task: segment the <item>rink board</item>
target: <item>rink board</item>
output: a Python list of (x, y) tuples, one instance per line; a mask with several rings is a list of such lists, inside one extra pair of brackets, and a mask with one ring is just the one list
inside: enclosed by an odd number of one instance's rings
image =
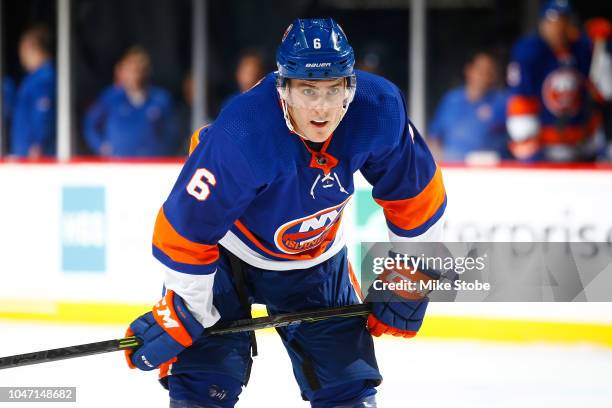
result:
[[(152, 228), (159, 207), (169, 192), (180, 169), (178, 163), (80, 163), (66, 164), (0, 164), (0, 189), (3, 198), (0, 219), (1, 274), (4, 284), (0, 286), (0, 318), (29, 319), (72, 322), (124, 323), (156, 301), (160, 295), (162, 275), (158, 265), (151, 255)], [(612, 199), (612, 170), (568, 169), (470, 168), (453, 167), (443, 169), (448, 198), (446, 241), (612, 241), (612, 212), (608, 210)], [(434, 304), (430, 309), (430, 316), (421, 334), (442, 337), (459, 335), (462, 327), (470, 327), (468, 338), (488, 335), (491, 339), (524, 337), (562, 340), (564, 331), (585, 333), (582, 338), (606, 345), (611, 340), (612, 304)], [(385, 241), (387, 236), (383, 213), (370, 197), (370, 188), (361, 177), (357, 177), (355, 195), (344, 217), (346, 233), (352, 239), (348, 245), (354, 257), (359, 241)], [(522, 325), (524, 335), (514, 337), (509, 334), (516, 325)], [(526, 321), (551, 323), (550, 328), (543, 323), (530, 330)]]

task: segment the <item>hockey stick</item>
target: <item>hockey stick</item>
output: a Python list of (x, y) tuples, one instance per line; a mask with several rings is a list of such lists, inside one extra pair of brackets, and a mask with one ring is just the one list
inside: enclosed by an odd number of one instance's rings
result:
[[(344, 317), (367, 316), (369, 312), (369, 304), (356, 304), (345, 306), (320, 309), (249, 319), (245, 319), (220, 323), (205, 330), (204, 335), (214, 335), (249, 331), (287, 326), (291, 324), (309, 322), (315, 322), (331, 318)], [(141, 343), (135, 336), (120, 339), (110, 340), (55, 349), (45, 350), (31, 353), (9, 356), (0, 358), (0, 369), (17, 367), (86, 356), (128, 349), (138, 347)]]

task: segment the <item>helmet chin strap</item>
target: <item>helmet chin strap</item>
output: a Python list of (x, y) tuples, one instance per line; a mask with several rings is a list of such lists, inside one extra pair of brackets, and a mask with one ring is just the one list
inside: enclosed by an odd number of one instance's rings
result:
[[(288, 108), (287, 104), (281, 93), (278, 91), (281, 104), (286, 125), (290, 131), (290, 132), (294, 133), (300, 137), (305, 140), (309, 140), (307, 137), (301, 134), (297, 131), (293, 125)], [(349, 101), (348, 103), (344, 105), (342, 109), (342, 113), (334, 126), (334, 130), (335, 130), (343, 118), (347, 111), (350, 103)]]
[(299, 133), (297, 132), (292, 123), (289, 112), (288, 111), (287, 103), (279, 92), (279, 96), (281, 104), (286, 125), (290, 131), (291, 132), (296, 134), (302, 138), (306, 140), (307, 140), (307, 138)]

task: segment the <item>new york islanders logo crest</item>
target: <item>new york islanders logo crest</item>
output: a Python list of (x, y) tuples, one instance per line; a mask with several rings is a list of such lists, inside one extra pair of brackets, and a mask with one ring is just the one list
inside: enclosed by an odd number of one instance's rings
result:
[(582, 104), (581, 94), (584, 84), (583, 76), (573, 68), (560, 68), (550, 73), (546, 78), (542, 87), (542, 94), (544, 103), (548, 110), (556, 116), (573, 116), (578, 113)]
[(350, 198), (340, 204), (323, 210), (309, 216), (288, 222), (278, 228), (275, 234), (274, 241), (279, 250), (288, 254), (295, 254), (307, 251), (317, 247), (322, 244), (325, 240), (333, 238), (330, 234), (334, 234), (340, 222), (344, 208), (348, 202)]

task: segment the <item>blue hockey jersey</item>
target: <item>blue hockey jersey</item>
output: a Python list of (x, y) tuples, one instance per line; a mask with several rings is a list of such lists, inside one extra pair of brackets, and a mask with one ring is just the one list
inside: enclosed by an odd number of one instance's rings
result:
[(153, 254), (166, 268), (165, 285), (181, 295), (199, 320), (207, 327), (218, 319), (208, 299), (199, 292), (211, 290), (220, 244), (250, 265), (267, 270), (307, 269), (328, 259), (343, 249), (342, 214), (354, 191), (353, 174), (359, 170), (373, 186), (373, 197), (383, 207), (391, 240), (439, 239), (446, 198), (441, 173), (417, 130), (407, 118), (404, 99), (398, 89), (388, 81), (372, 74), (357, 71), (357, 89), (355, 97), (339, 126), (319, 151), (312, 150), (300, 137), (288, 130), (275, 86), (275, 73), (269, 74), (256, 87), (232, 100), (212, 125), (196, 131), (192, 138), (192, 151), (167, 199), (158, 214), (153, 237)]
[(27, 75), (23, 80), (17, 92), (16, 101), (11, 126), (11, 145), (10, 154), (20, 157), (27, 157), (32, 146), (37, 145), (41, 147), (42, 154), (48, 156), (55, 156), (56, 95), (55, 70), (51, 62), (47, 62), (35, 71)]
[(146, 98), (141, 105), (134, 105), (130, 100), (124, 88), (116, 85), (107, 88), (86, 114), (84, 122), (84, 132), (89, 147), (98, 154), (102, 154), (101, 147), (106, 143), (110, 143), (113, 157), (139, 157), (168, 156), (174, 151), (177, 144), (176, 129), (171, 97), (166, 91), (160, 88), (149, 86), (146, 92)]
[(545, 159), (556, 160), (552, 149), (562, 147), (575, 148), (587, 142), (601, 123), (601, 116), (593, 107), (591, 99), (591, 86), (588, 80), (591, 61), (592, 45), (587, 35), (581, 35), (565, 51), (555, 53), (540, 36), (534, 34), (523, 38), (514, 46), (508, 72), (508, 81), (511, 92), (507, 110), (508, 116), (508, 130), (513, 142), (510, 147), (517, 157), (526, 158), (541, 150)]

